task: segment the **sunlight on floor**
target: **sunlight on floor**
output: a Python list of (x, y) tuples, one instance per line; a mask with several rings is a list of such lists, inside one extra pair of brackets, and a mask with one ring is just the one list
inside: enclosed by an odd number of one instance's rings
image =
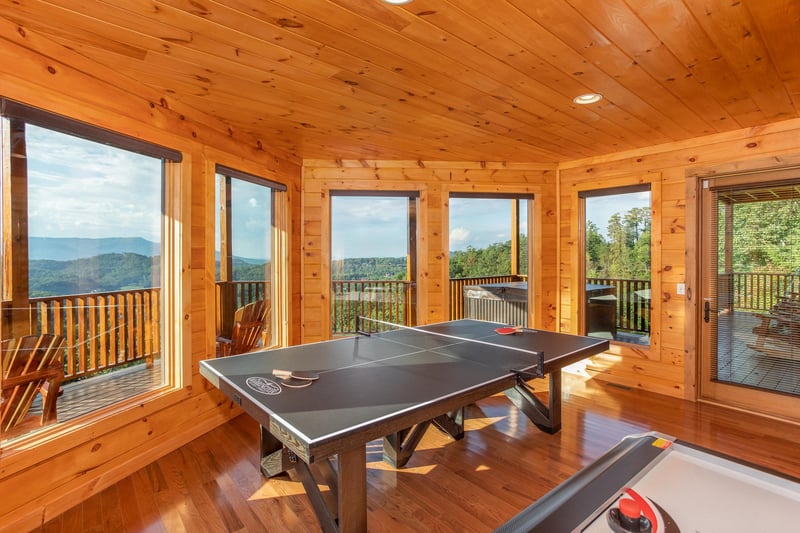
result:
[(406, 466), (401, 469), (395, 468), (382, 461), (367, 462), (367, 469), (394, 472), (400, 472), (404, 474), (411, 474), (424, 475), (428, 474), (438, 466), (434, 464), (418, 466)]

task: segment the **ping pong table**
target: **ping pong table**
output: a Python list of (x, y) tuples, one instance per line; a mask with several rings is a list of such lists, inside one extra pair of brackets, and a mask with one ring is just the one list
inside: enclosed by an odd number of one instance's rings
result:
[[(200, 373), (261, 425), (261, 472), (268, 477), (292, 470), (300, 478), (324, 531), (366, 531), (366, 447), (369, 442), (383, 437), (384, 459), (397, 468), (404, 465), (431, 423), (457, 439), (463, 437), (464, 406), (502, 391), (540, 429), (551, 434), (561, 430), (561, 368), (608, 349), (608, 340), (524, 328), (513, 334), (499, 335), (503, 324), (465, 319), (412, 328), (403, 327), (345, 338), (201, 361)], [(276, 369), (317, 372), (319, 378), (302, 388), (288, 387), (271, 373)], [(536, 397), (526, 380), (549, 375), (549, 389), (546, 403)], [(325, 484), (331, 489), (323, 494), (318, 484)]]

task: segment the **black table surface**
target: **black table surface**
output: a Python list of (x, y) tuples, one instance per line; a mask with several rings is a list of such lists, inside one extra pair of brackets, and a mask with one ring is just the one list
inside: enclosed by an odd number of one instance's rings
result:
[[(527, 329), (513, 335), (500, 335), (494, 331), (503, 324), (464, 319), (415, 328), (435, 334), (424, 334), (415, 330), (403, 329), (367, 336), (358, 336), (201, 361), (201, 374), (231, 397), (264, 426), (297, 444), (302, 456), (309, 455), (315, 445), (359, 432), (394, 419), (411, 420), (415, 411), (435, 409), (437, 404), (453, 406), (459, 397), (474, 401), (482, 394), (493, 394), (515, 385), (515, 371), (537, 373), (537, 351), (544, 352), (544, 374), (601, 351), (608, 341), (547, 331)], [(280, 381), (272, 376), (272, 369), (317, 371), (321, 377), (306, 388), (280, 387)], [(248, 385), (248, 380), (267, 385), (273, 394), (265, 394)]]

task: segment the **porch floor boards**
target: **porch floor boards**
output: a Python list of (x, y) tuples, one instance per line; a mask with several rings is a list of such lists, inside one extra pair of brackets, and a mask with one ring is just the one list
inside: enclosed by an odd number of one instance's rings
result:
[[(57, 407), (58, 422), (70, 420), (156, 388), (162, 383), (162, 365), (157, 361), (149, 369), (144, 363), (66, 384), (62, 386), (62, 393), (58, 400)], [(37, 396), (29, 412), (36, 414), (41, 413), (41, 397)]]
[(800, 395), (800, 359), (788, 359), (768, 356), (747, 346), (756, 343), (757, 335), (752, 331), (761, 321), (750, 313), (738, 311), (718, 317), (718, 345), (717, 376), (719, 381), (745, 385), (788, 394)]

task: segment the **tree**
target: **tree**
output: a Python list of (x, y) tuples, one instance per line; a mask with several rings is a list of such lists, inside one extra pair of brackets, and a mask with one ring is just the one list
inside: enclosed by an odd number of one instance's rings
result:
[(601, 234), (596, 224), (587, 220), (586, 227), (585, 249), (586, 257), (586, 276), (592, 278), (649, 279), (651, 267), (651, 217), (649, 208), (633, 208), (623, 213), (616, 213), (608, 219), (608, 240)]
[[(733, 208), (732, 248), (733, 260), (733, 270), (739, 272), (791, 272), (800, 267), (800, 198), (780, 200), (771, 200), (767, 202), (760, 202), (729, 204), (721, 204), (719, 210), (726, 208)], [(724, 230), (724, 217), (720, 214), (719, 247), (725, 247)]]
[(604, 261), (608, 254), (608, 244), (596, 224), (591, 221), (587, 221), (585, 242), (586, 254), (586, 269), (587, 277), (607, 277), (607, 273), (604, 267)]

